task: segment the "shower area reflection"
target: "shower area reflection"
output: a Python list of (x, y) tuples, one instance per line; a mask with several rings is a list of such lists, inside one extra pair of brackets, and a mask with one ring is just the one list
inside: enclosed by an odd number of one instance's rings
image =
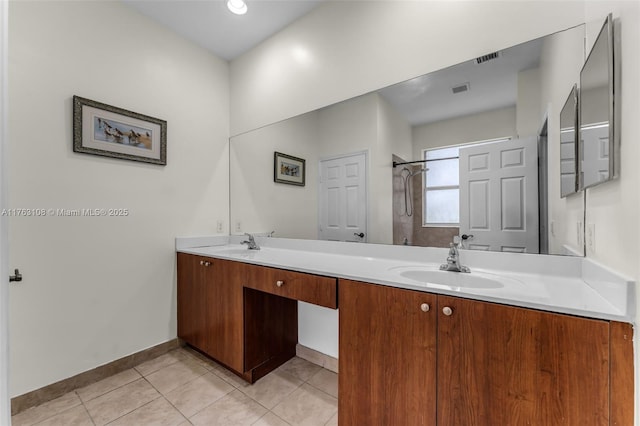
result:
[[(424, 164), (408, 165), (394, 167), (392, 176), (393, 182), (393, 245), (410, 245), (434, 247), (448, 247), (454, 236), (459, 234), (459, 227), (444, 227), (424, 226), (423, 215), (423, 201), (424, 193), (423, 188)], [(402, 163), (408, 161), (394, 154), (391, 161)]]

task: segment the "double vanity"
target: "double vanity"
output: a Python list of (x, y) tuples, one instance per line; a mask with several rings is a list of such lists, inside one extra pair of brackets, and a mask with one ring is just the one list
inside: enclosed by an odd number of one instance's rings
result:
[(178, 336), (251, 383), (296, 355), (298, 300), (339, 311), (339, 424), (344, 425), (380, 425), (543, 424), (592, 425), (633, 424), (633, 353), (634, 283), (616, 275), (585, 258), (460, 251), (461, 261), (472, 270), (468, 274), (438, 270), (447, 256), (447, 249), (388, 246), (257, 237), (261, 250), (247, 250), (238, 237), (178, 238)]

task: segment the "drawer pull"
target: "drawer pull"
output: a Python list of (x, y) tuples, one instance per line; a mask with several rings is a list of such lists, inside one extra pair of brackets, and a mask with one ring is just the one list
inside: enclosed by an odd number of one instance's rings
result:
[(200, 260), (200, 265), (203, 266), (205, 262), (202, 260)]
[(211, 265), (211, 262), (207, 261), (205, 261), (204, 265), (208, 267), (209, 266)]
[(420, 307), (420, 309), (424, 312), (428, 312), (430, 309), (430, 307), (428, 303), (422, 303)]
[(451, 316), (453, 312), (452, 308), (448, 307), (444, 307), (443, 310), (444, 315), (449, 316)]
[(284, 285), (284, 281), (278, 280), (276, 283), (277, 287), (282, 287)]

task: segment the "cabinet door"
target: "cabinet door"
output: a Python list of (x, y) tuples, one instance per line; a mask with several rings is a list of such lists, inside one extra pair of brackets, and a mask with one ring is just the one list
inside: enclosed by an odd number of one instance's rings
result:
[(204, 258), (198, 256), (182, 253), (178, 253), (177, 258), (177, 306), (178, 336), (191, 345), (201, 350), (206, 350), (207, 343), (206, 304), (206, 288), (204, 280), (205, 267), (201, 262)]
[(339, 281), (339, 422), (340, 426), (363, 425), (434, 425), (436, 417), (436, 384), (436, 327), (435, 296), (430, 294), (344, 280)]
[[(609, 425), (609, 326), (607, 321), (593, 320), (438, 295), (438, 425), (577, 425)], [(443, 308), (451, 308), (450, 315), (443, 314)]]
[(242, 263), (217, 259), (210, 259), (211, 265), (207, 270), (205, 278), (206, 286), (207, 344), (207, 353), (220, 362), (240, 373), (243, 372), (243, 293), (242, 282), (246, 267)]

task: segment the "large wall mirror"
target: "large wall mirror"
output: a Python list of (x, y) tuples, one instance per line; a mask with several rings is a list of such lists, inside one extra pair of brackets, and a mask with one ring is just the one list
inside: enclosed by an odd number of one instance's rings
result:
[[(275, 231), (276, 237), (356, 241), (372, 243), (447, 247), (454, 235), (474, 235), (464, 241), (467, 249), (583, 255), (583, 240), (584, 194), (562, 198), (560, 176), (560, 111), (584, 64), (584, 26), (580, 26), (477, 58), (305, 114), (232, 137), (230, 144), (230, 221), (232, 233)], [(274, 151), (306, 160), (306, 186), (274, 182)], [(499, 192), (511, 194), (508, 203), (491, 196)]]
[(617, 148), (614, 115), (615, 102), (614, 79), (614, 63), (613, 22), (610, 14), (603, 25), (580, 74), (580, 90), (579, 141), (581, 162), (579, 162), (580, 182), (582, 188), (589, 188), (612, 179), (616, 176), (615, 159)]

